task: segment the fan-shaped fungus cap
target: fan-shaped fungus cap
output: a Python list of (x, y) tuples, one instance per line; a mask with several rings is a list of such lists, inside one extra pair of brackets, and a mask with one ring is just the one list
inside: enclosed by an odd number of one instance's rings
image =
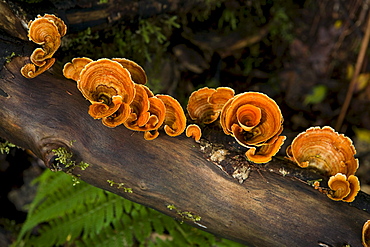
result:
[(162, 100), (154, 96), (148, 99), (149, 101), (149, 107), (148, 114), (149, 112), (149, 117), (147, 121), (144, 125), (140, 126), (139, 127), (138, 123), (135, 118), (130, 117), (124, 124), (127, 128), (132, 130), (139, 131), (145, 131), (148, 132), (144, 134), (144, 138), (148, 140), (152, 140), (156, 138), (159, 134), (159, 131), (157, 134), (156, 132), (161, 126), (164, 122), (166, 114), (166, 109), (165, 105)]
[(134, 98), (130, 105), (130, 106), (132, 110), (130, 116), (126, 122), (128, 126), (135, 126), (139, 127), (143, 126), (148, 122), (150, 115), (149, 110), (150, 104), (148, 95), (144, 85), (139, 84), (135, 84), (136, 93)]
[(360, 190), (360, 183), (358, 177), (354, 175), (350, 175), (347, 179), (350, 185), (350, 193), (342, 200), (346, 202), (350, 202), (354, 201), (354, 200), (356, 196)]
[(148, 120), (145, 125), (141, 126), (138, 125), (137, 122), (131, 122), (132, 119), (129, 118), (124, 124), (126, 127), (132, 130), (140, 131), (144, 131), (144, 139), (148, 140), (152, 140), (158, 137), (159, 133), (158, 129), (161, 127), (165, 120), (166, 114), (166, 109), (165, 105), (162, 100), (154, 96), (152, 96), (151, 91), (147, 91), (149, 92), (149, 109), (148, 111), (150, 115)]
[(302, 167), (314, 167), (329, 175), (334, 175), (341, 172), (347, 176), (354, 175), (358, 167), (358, 160), (354, 158), (356, 152), (351, 140), (347, 137), (334, 131), (331, 127), (326, 126), (322, 128), (318, 127), (312, 127), (301, 133), (295, 137), (291, 144), (287, 149), (287, 154), (290, 160), (295, 162)]
[(266, 163), (270, 161), (271, 161), (272, 157), (273, 156), (277, 154), (284, 142), (286, 138), (285, 136), (278, 136), (277, 140), (273, 140), (275, 141), (270, 144), (266, 144), (258, 147), (251, 147), (246, 153), (246, 155), (247, 159), (255, 163)]
[(364, 224), (362, 230), (362, 243), (364, 247), (370, 247), (370, 220), (367, 220)]
[(44, 17), (38, 16), (34, 21), (30, 21), (28, 25), (29, 31), (28, 35), (30, 40), (42, 46), (42, 48), (37, 48), (32, 54), (30, 58), (31, 62), (38, 66), (44, 66), (45, 60), (51, 58), (55, 52), (59, 47), (61, 43), (61, 37), (65, 35), (66, 31), (66, 27), (63, 21), (55, 16), (46, 14)]
[(209, 97), (208, 102), (213, 105), (216, 111), (221, 111), (226, 102), (230, 99), (234, 97), (235, 93), (233, 89), (228, 87), (218, 87), (214, 93)]
[(164, 129), (167, 135), (172, 136), (177, 136), (184, 132), (184, 131), (186, 127), (186, 117), (182, 108), (178, 101), (172, 97), (168, 95), (156, 95), (156, 97), (163, 101), (164, 104), (166, 108), (166, 111), (164, 123), (165, 124)]
[(197, 142), (199, 142), (201, 137), (201, 130), (199, 126), (195, 124), (191, 124), (187, 126), (186, 131), (186, 136), (188, 137), (192, 137)]
[(89, 58), (83, 57), (81, 58), (73, 58), (72, 61), (65, 64), (63, 70), (63, 74), (66, 78), (75, 80), (77, 82), (80, 78), (80, 74), (83, 68), (89, 63), (93, 61)]
[[(99, 59), (99, 60), (88, 63), (81, 71), (79, 80), (77, 82), (77, 86), (85, 98), (94, 104), (96, 102), (102, 102), (108, 106), (104, 115), (100, 110), (100, 114), (97, 116), (92, 115), (93, 118), (107, 117), (112, 114), (113, 109), (117, 109), (117, 105), (113, 100), (113, 96), (120, 96), (122, 101), (123, 107), (125, 109), (131, 104), (135, 96), (135, 88), (134, 83), (131, 79), (130, 73), (117, 62), (107, 59)], [(121, 116), (124, 121), (130, 116), (126, 116)], [(127, 112), (126, 109), (121, 112)], [(93, 111), (89, 111), (90, 114)]]
[(145, 85), (147, 82), (147, 77), (145, 72), (143, 68), (135, 62), (125, 58), (113, 58), (112, 60), (117, 62), (119, 63), (130, 72), (132, 79), (135, 83)]
[(280, 110), (277, 104), (265, 94), (256, 92), (248, 92), (239, 94), (227, 101), (222, 110), (220, 118), (220, 122), (225, 134), (232, 135), (242, 145), (247, 147), (251, 145), (259, 146), (263, 144), (273, 137), (281, 133), (283, 118)]
[(187, 110), (191, 119), (196, 121), (199, 123), (203, 123), (208, 124), (214, 122), (218, 118), (220, 113), (223, 106), (228, 100), (234, 96), (234, 92), (231, 88), (221, 87), (213, 89), (206, 87), (198, 90), (192, 93), (188, 100)]
[[(59, 33), (62, 38), (66, 33), (67, 29), (67, 28), (64, 22), (59, 18), (52, 14), (46, 14), (42, 17), (48, 19), (53, 22), (57, 27)], [(38, 18), (41, 18), (40, 14), (39, 16), (38, 14)]]
[(30, 57), (32, 64), (27, 64), (21, 68), (21, 73), (25, 78), (34, 78), (48, 69), (54, 64), (55, 60), (52, 56), (56, 51), (59, 47), (61, 43), (61, 37), (66, 34), (66, 26), (63, 21), (59, 18), (53, 15), (45, 14), (44, 17), (38, 16), (34, 21), (30, 21), (28, 25), (28, 36), (30, 40), (42, 46), (42, 48), (38, 48), (34, 50)]
[(333, 200), (341, 200), (347, 196), (350, 192), (350, 186), (348, 181), (346, 175), (342, 174), (343, 173), (339, 173), (334, 176), (332, 176), (329, 178), (328, 185), (329, 187), (332, 191), (332, 193), (328, 193), (328, 197), (332, 199)]
[(43, 65), (44, 66), (38, 67), (31, 63), (24, 65), (21, 69), (21, 73), (24, 77), (29, 78), (33, 78), (41, 74), (45, 71), (49, 69), (55, 62), (55, 58), (49, 58), (51, 59), (47, 59)]
[(342, 200), (348, 202), (352, 202), (360, 189), (359, 181), (357, 177), (353, 175), (349, 176), (347, 180), (347, 176), (341, 173), (337, 173), (335, 176), (332, 176), (329, 178), (328, 185), (331, 190), (333, 190), (326, 195), (333, 200)]

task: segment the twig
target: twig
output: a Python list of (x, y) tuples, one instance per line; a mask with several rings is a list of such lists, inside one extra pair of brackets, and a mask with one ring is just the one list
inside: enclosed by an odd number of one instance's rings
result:
[(368, 47), (370, 34), (370, 15), (368, 15), (368, 20), (367, 22), (365, 34), (362, 40), (360, 50), (357, 59), (355, 67), (354, 75), (353, 76), (348, 89), (345, 100), (341, 109), (341, 111), (337, 121), (335, 129), (339, 132), (346, 114), (354, 91), (360, 70), (362, 66), (366, 51)]

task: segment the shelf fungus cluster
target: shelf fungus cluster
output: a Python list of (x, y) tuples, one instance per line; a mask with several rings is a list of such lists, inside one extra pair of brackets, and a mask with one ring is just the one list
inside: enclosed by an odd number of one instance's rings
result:
[(256, 163), (265, 163), (270, 161), (272, 157), (277, 153), (285, 140), (285, 136), (281, 136), (283, 119), (281, 112), (276, 102), (263, 93), (253, 92), (247, 92), (235, 95), (233, 90), (229, 88), (221, 87), (216, 89), (203, 88), (193, 92), (189, 99), (187, 108), (190, 118), (198, 123), (210, 124), (220, 117), (220, 123), (225, 134), (233, 136), (240, 145), (249, 148), (246, 155), (249, 160)]
[(328, 197), (334, 200), (340, 200), (348, 202), (352, 202), (360, 189), (360, 184), (358, 179), (355, 175), (359, 165), (358, 160), (353, 156), (357, 153), (351, 140), (347, 137), (334, 131), (331, 127), (326, 126), (322, 128), (318, 127), (312, 127), (301, 133), (293, 140), (291, 145), (286, 150), (288, 158), (299, 165), (301, 168), (311, 167), (315, 168), (324, 174), (330, 177), (328, 183), (330, 189), (327, 194)]
[(28, 27), (28, 34), (29, 40), (37, 44), (42, 46), (42, 48), (38, 48), (34, 50), (30, 57), (31, 62), (22, 67), (21, 72), (22, 75), (27, 78), (33, 78), (39, 75), (48, 69), (54, 64), (55, 60), (53, 57), (54, 54), (60, 46), (61, 42), (61, 38), (66, 34), (67, 27), (62, 20), (54, 15), (46, 14), (43, 16), (38, 15), (36, 19), (29, 22)]
[(94, 119), (102, 119), (102, 123), (107, 126), (112, 128), (122, 124), (127, 128), (131, 130), (144, 132), (144, 138), (148, 140), (155, 139), (159, 134), (158, 129), (163, 126), (166, 133), (170, 136), (177, 136), (184, 132), (186, 125), (186, 118), (183, 109), (177, 100), (170, 96), (166, 95), (154, 95), (150, 89), (146, 86), (147, 78), (145, 71), (136, 63), (130, 60), (122, 58), (105, 59), (105, 58), (94, 61), (88, 58), (75, 58), (64, 66), (63, 73), (66, 78), (76, 80), (78, 88), (84, 97), (91, 102), (88, 112)]

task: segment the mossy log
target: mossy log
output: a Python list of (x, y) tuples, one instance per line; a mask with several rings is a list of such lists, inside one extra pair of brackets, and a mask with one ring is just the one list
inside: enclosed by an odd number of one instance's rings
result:
[[(191, 138), (181, 137), (169, 137), (162, 133), (153, 141), (145, 141), (141, 133), (131, 131), (122, 126), (113, 129), (103, 126), (99, 120), (92, 119), (87, 113), (89, 102), (84, 99), (73, 81), (65, 79), (60, 73), (61, 68), (56, 67), (33, 79), (25, 79), (20, 73), (20, 69), (27, 61), (28, 57), (14, 57), (2, 67), (0, 77), (0, 137), (5, 139), (21, 147), (29, 149), (44, 161), (47, 166), (55, 169), (55, 153), (51, 150), (63, 147), (73, 154), (73, 159), (78, 163), (82, 161), (91, 165), (85, 170), (60, 167), (94, 186), (110, 191), (135, 202), (145, 205), (211, 233), (253, 246), (317, 246), (321, 243), (330, 246), (361, 246), (361, 232), (364, 222), (370, 218), (368, 211), (370, 205), (368, 195), (360, 192), (353, 204), (333, 201), (303, 181), (312, 178), (319, 178), (319, 175), (306, 170), (302, 171), (284, 159), (276, 159), (264, 165), (249, 164), (240, 153), (219, 130), (207, 130), (201, 144), (195, 143)], [(7, 42), (2, 37), (0, 42), (10, 50), (19, 49), (20, 41), (16, 44)], [(132, 189), (132, 194), (117, 186), (111, 185), (108, 180), (118, 183), (124, 183), (124, 187)], [(238, 171), (245, 179), (243, 183), (233, 177)], [(174, 205), (177, 210), (170, 210)], [(22, 50), (27, 50), (26, 45)]]

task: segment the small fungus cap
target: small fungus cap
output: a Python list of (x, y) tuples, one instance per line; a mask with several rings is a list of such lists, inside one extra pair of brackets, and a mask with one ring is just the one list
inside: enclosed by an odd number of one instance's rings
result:
[(302, 167), (314, 167), (328, 175), (334, 175), (338, 173), (344, 174), (347, 176), (354, 175), (358, 168), (358, 161), (354, 156), (356, 152), (351, 140), (347, 137), (334, 131), (331, 127), (326, 126), (322, 128), (318, 127), (312, 127), (296, 136), (286, 151), (289, 159), (295, 162)]
[[(57, 27), (59, 33), (61, 37), (65, 36), (66, 32), (67, 32), (67, 28), (65, 24), (62, 19), (59, 18), (52, 14), (46, 14), (42, 17), (54, 22), (54, 23)], [(41, 18), (40, 14), (39, 16), (38, 14), (38, 18)]]
[(344, 199), (343, 197), (343, 201), (347, 202), (351, 202), (354, 201), (355, 198), (360, 190), (360, 183), (358, 177), (354, 175), (350, 175), (347, 179), (350, 185), (350, 192)]
[(341, 173), (339, 173), (334, 176), (331, 176), (329, 179), (328, 184), (329, 188), (333, 191), (333, 193), (329, 193), (328, 196), (330, 198), (333, 200), (341, 200), (350, 194), (350, 184), (347, 180), (347, 176)]
[(172, 136), (177, 136), (184, 132), (186, 127), (186, 117), (182, 108), (178, 101), (172, 97), (168, 95), (156, 95), (156, 97), (163, 101), (164, 105), (165, 105), (166, 111), (164, 123), (164, 129), (167, 135)]
[(347, 176), (341, 173), (339, 173), (334, 176), (329, 177), (328, 185), (329, 187), (332, 191), (327, 194), (327, 196), (333, 200), (341, 200), (347, 202), (351, 202), (353, 201), (360, 190), (360, 183), (357, 177), (353, 175), (350, 175), (347, 179)]
[(106, 126), (112, 128), (124, 123), (128, 118), (131, 111), (131, 109), (129, 105), (127, 104), (121, 104), (118, 109), (115, 112), (108, 116), (102, 118), (102, 123)]
[(80, 74), (83, 68), (89, 63), (93, 61), (92, 59), (84, 57), (80, 57), (82, 58), (73, 58), (72, 61), (65, 64), (63, 70), (63, 74), (66, 78), (75, 80), (77, 82), (80, 78)]
[(43, 65), (44, 66), (38, 67), (31, 63), (29, 63), (25, 65), (21, 68), (21, 74), (26, 78), (34, 78), (49, 69), (55, 62), (55, 58), (49, 58), (51, 59), (47, 59)]
[(186, 136), (188, 137), (192, 137), (197, 142), (199, 142), (201, 137), (201, 130), (199, 126), (195, 124), (191, 124), (187, 126), (186, 131)]
[(100, 119), (106, 117), (107, 117), (113, 114), (119, 109), (122, 104), (122, 97), (118, 95), (112, 97), (111, 104), (109, 105), (105, 104), (105, 103), (100, 101), (96, 102), (92, 102), (92, 103), (89, 107), (89, 115), (90, 115), (95, 119)]

